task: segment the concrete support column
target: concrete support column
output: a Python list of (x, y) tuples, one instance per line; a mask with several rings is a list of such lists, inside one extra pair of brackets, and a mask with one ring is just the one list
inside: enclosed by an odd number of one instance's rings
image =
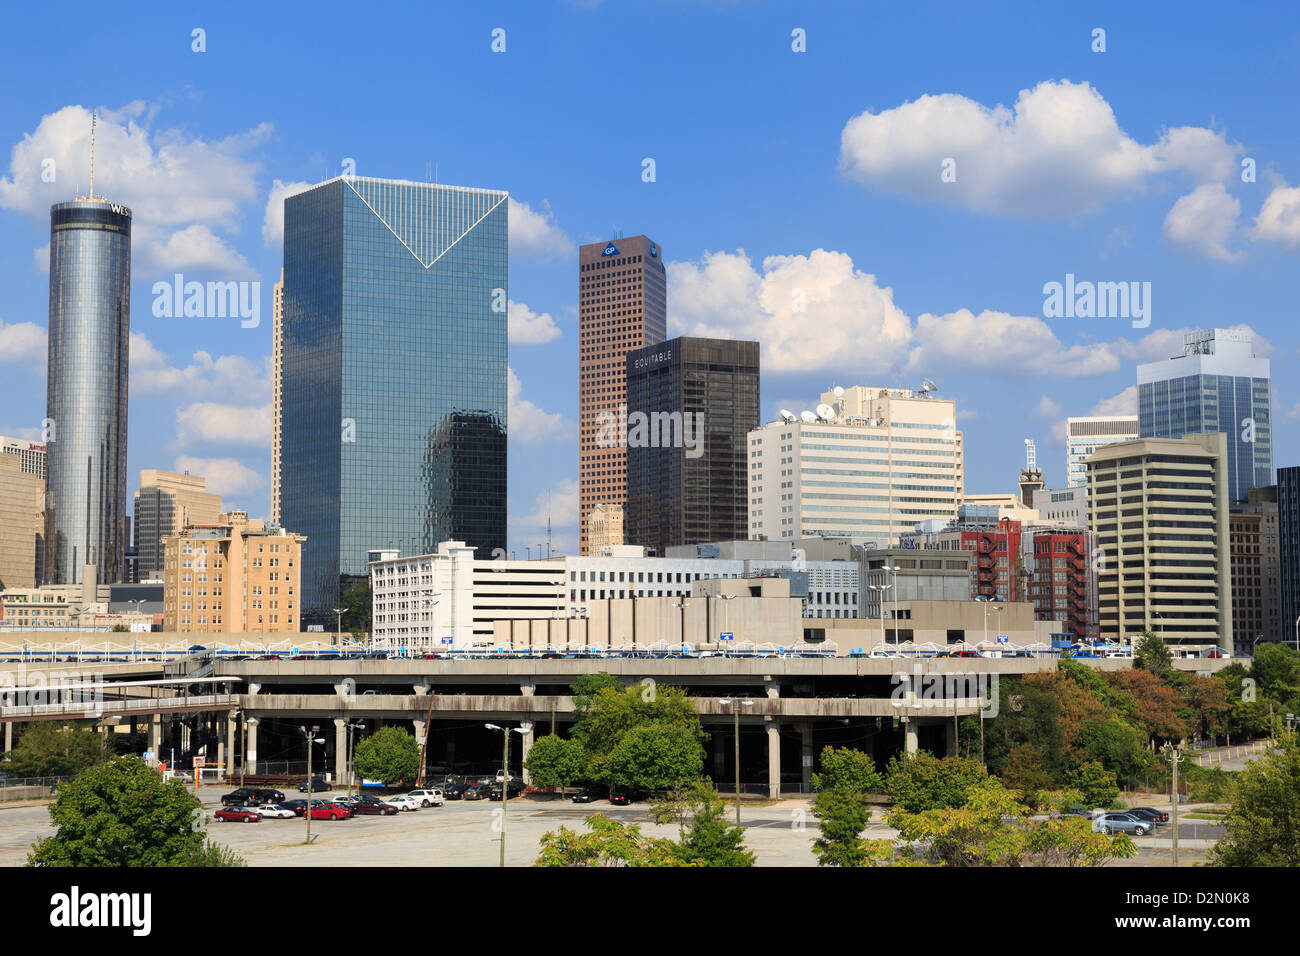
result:
[(11, 720), (4, 723), (4, 736), (3, 753), (9, 753), (13, 748), (13, 730), (14, 724)]
[(246, 757), (248, 768), (247, 772), (254, 775), (257, 771), (257, 763), (258, 723), (254, 723), (250, 721), (247, 724), (247, 738), (246, 742), (247, 752)]
[(955, 723), (952, 719), (944, 719), (945, 731), (946, 755), (954, 758), (957, 754), (957, 727)]
[(919, 748), (917, 733), (917, 722), (914, 718), (905, 722), (903, 726), (905, 741), (904, 751), (906, 756), (915, 756)]
[(230, 755), (227, 767), (227, 777), (233, 776), (236, 768), (238, 719), (233, 712), (228, 715), (226, 733), (226, 753)]
[(813, 730), (811, 721), (802, 721), (797, 724), (801, 737), (801, 780), (804, 792), (810, 792), (814, 753), (813, 746)]
[(535, 695), (536, 685), (531, 683), (524, 683), (520, 685), (521, 695), (525, 697), (532, 697)]
[[(525, 731), (521, 736), (521, 768), (527, 759), (534, 743), (535, 738), (534, 729), (534, 724), (531, 722), (523, 722), (520, 727)], [(531, 785), (532, 782), (530, 774), (525, 767), (522, 771), (522, 777), (526, 785)]]
[(713, 777), (716, 785), (721, 785), (725, 772), (725, 741), (721, 723), (712, 733), (714, 770)]
[(780, 795), (781, 761), (779, 727), (776, 722), (767, 723), (768, 753), (768, 794), (770, 799), (778, 799)]
[(342, 718), (334, 718), (335, 736), (335, 781), (341, 785), (348, 785), (348, 736), (347, 721)]
[(422, 719), (412, 719), (413, 731), (417, 747), (423, 745), (427, 732), (427, 728), (426, 721)]
[(416, 683), (412, 685), (414, 696), (423, 696), (428, 694), (431, 689), (431, 682), (426, 681), (425, 683)]
[(162, 723), (160, 714), (155, 714), (151, 716), (150, 735), (150, 742), (149, 749), (156, 754), (156, 759), (160, 760), (164, 759), (162, 752)]
[(775, 699), (780, 697), (779, 684), (774, 681), (768, 680), (765, 685), (766, 696), (770, 699)]

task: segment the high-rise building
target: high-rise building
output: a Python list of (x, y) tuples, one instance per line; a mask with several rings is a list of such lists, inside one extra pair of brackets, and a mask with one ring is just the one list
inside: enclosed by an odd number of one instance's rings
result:
[(133, 520), (137, 580), (154, 580), (161, 576), (163, 570), (164, 536), (180, 532), (190, 525), (215, 524), (222, 511), (221, 496), (206, 492), (206, 479), (200, 476), (148, 469), (140, 471), (140, 488), (134, 496)]
[(601, 440), (602, 416), (618, 416), (620, 407), (626, 404), (626, 356), (631, 350), (663, 342), (666, 336), (666, 278), (661, 247), (643, 235), (580, 246), (579, 255), (579, 536), (580, 554), (592, 554), (588, 523), (592, 509), (598, 504), (623, 506), (627, 498), (627, 447)]
[(271, 489), (270, 508), (271, 520), (277, 523), (280, 519), (281, 493), (281, 427), (282, 403), (284, 272), (282, 268), (279, 280), (273, 287), (272, 366), (272, 398), (271, 421), (272, 431), (271, 454)]
[(40, 562), (43, 556), (46, 448), (44, 444), (0, 436), (0, 591), (9, 588), (32, 588), (40, 581)]
[(1088, 461), (1089, 524), (1097, 536), (1100, 636), (1131, 641), (1150, 631), (1172, 645), (1215, 646), (1231, 651), (1233, 625), (1229, 559), (1227, 437), (1220, 432), (1177, 439), (1151, 438), (1112, 444), (1098, 449)]
[(599, 555), (605, 548), (622, 546), (624, 542), (624, 510), (622, 506), (597, 503), (588, 517), (588, 542), (592, 554)]
[(1277, 469), (1278, 534), (1280, 585), (1281, 640), (1300, 650), (1300, 465)]
[(222, 514), (212, 524), (192, 525), (164, 538), (164, 630), (180, 632), (260, 633), (291, 633), (299, 630), (303, 537), (259, 520), (250, 521), (244, 511)]
[(95, 566), (98, 582), (120, 583), (126, 540), (128, 361), (130, 322), (130, 278), (131, 210), (95, 196), (52, 205), (49, 256), (50, 282), (47, 395), (48, 472), (43, 577), (49, 583), (81, 583), (87, 566)]
[[(1276, 486), (1249, 488), (1247, 503), (1230, 509), (1230, 536), (1233, 546), (1233, 580), (1235, 641), (1237, 653), (1249, 654), (1257, 640), (1273, 641), (1286, 639), (1282, 623), (1280, 599), (1281, 585), (1278, 495)], [(1248, 519), (1240, 528), (1254, 536), (1254, 524), (1258, 522), (1258, 534), (1254, 541), (1237, 540), (1237, 532), (1231, 525), (1240, 518)], [(1238, 584), (1238, 554), (1242, 557), (1243, 580)], [(1243, 624), (1247, 618), (1254, 619), (1254, 624)], [(1243, 607), (1243, 613), (1238, 613), (1238, 606)]]
[(1183, 355), (1138, 366), (1139, 437), (1180, 438), (1189, 434), (1225, 433), (1228, 440), (1227, 472), (1229, 504), (1245, 503), (1249, 487), (1273, 485), (1270, 360), (1254, 356), (1250, 333), (1238, 330), (1214, 329), (1185, 333)]
[(621, 416), (606, 418), (605, 445), (612, 435), (627, 448), (627, 502), (625, 506), (625, 543), (646, 547), (663, 556), (669, 547), (723, 540), (745, 539), (748, 535), (748, 435), (760, 422), (759, 378), (760, 350), (757, 342), (681, 337), (627, 353), (627, 404)]
[(280, 522), (308, 537), (303, 562), (303, 621), (332, 624), (342, 586), (366, 577), (370, 549), (392, 547), (406, 554), (432, 552), (441, 540), (460, 540), (487, 557), (505, 549), (507, 388), (507, 194), (501, 191), (348, 176), (328, 181), (285, 200), (280, 437)]
[(818, 413), (787, 414), (782, 421), (770, 423), (749, 433), (749, 537), (775, 540), (809, 536), (846, 537), (885, 548), (926, 520), (954, 520), (964, 495), (963, 435), (955, 427), (955, 401), (932, 398), (927, 390), (852, 387), (822, 394)]
[(1086, 487), (1087, 481), (1086, 459), (1099, 448), (1115, 442), (1136, 440), (1139, 436), (1139, 424), (1138, 415), (1126, 416), (1108, 416), (1068, 417), (1066, 423), (1067, 487)]

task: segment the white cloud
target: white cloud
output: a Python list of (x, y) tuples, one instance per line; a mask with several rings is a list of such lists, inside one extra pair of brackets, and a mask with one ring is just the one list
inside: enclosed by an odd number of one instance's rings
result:
[(307, 189), (312, 188), (312, 184), (304, 182), (285, 182), (275, 179), (271, 188), (264, 215), (262, 230), (263, 241), (267, 248), (275, 248), (282, 243), (284, 222), (284, 200)]
[(514, 441), (521, 443), (540, 443), (573, 438), (576, 432), (576, 425), (559, 413), (547, 412), (530, 402), (521, 398), (522, 384), (512, 369), (508, 369), (508, 436)]
[(570, 254), (574, 249), (573, 243), (557, 225), (549, 205), (543, 200), (543, 210), (537, 212), (527, 204), (510, 197), (508, 201), (508, 237), (510, 252), (535, 257), (543, 260)]
[(268, 485), (267, 480), (235, 458), (205, 458), (188, 455), (180, 455), (175, 459), (173, 470), (205, 477), (207, 490), (222, 496), (228, 507), (230, 498), (245, 497), (258, 493)]
[(892, 289), (878, 285), (876, 277), (856, 269), (849, 255), (817, 248), (807, 255), (768, 256), (757, 271), (743, 249), (733, 253), (707, 251), (699, 262), (675, 261), (667, 266), (671, 288), (669, 322), (675, 331), (690, 335), (757, 340), (762, 343), (764, 369), (776, 372), (837, 367), (863, 374), (883, 372), (904, 356), (910, 335), (909, 319), (894, 303)]
[(508, 343), (512, 345), (531, 345), (548, 343), (560, 337), (562, 333), (550, 313), (538, 313), (533, 311), (525, 303), (508, 300)]
[(136, 229), (133, 238), (133, 248), (142, 251), (149, 262), (162, 270), (173, 271), (195, 270), (215, 273), (229, 279), (255, 278), (257, 274), (242, 255), (232, 249), (206, 225), (194, 224), (175, 231), (160, 239), (155, 237), (155, 231), (147, 228)]
[[(1151, 176), (1182, 170), (1199, 182), (1225, 179), (1234, 169), (1239, 146), (1227, 142), (1222, 133), (1199, 127), (1170, 128), (1149, 146), (1137, 142), (1120, 128), (1110, 104), (1089, 84), (1047, 80), (1020, 92), (1012, 109), (1001, 105), (990, 108), (958, 94), (927, 95), (879, 113), (865, 112), (848, 120), (841, 134), (840, 169), (845, 176), (875, 188), (919, 200), (944, 202), (971, 210), (1028, 218), (1067, 218), (1092, 213), (1109, 201), (1144, 191)], [(956, 181), (941, 180), (942, 163), (955, 160)]]
[(1228, 193), (1222, 183), (1203, 184), (1189, 194), (1178, 199), (1165, 218), (1163, 228), (1164, 236), (1172, 245), (1206, 258), (1229, 262), (1242, 258), (1242, 253), (1229, 251), (1227, 243), (1235, 229), (1240, 210), (1240, 202)]
[(130, 338), (130, 394), (160, 394), (183, 388), (189, 398), (233, 398), (259, 404), (270, 399), (269, 356), (258, 361), (235, 355), (221, 355), (214, 358), (206, 350), (194, 352), (189, 365), (182, 369), (174, 366), (169, 357), (154, 346), (144, 333), (132, 332)]
[(47, 337), (45, 329), (31, 322), (7, 323), (0, 319), (0, 363), (13, 362), (43, 363), (47, 358)]
[(1291, 249), (1300, 247), (1300, 186), (1288, 187), (1283, 184), (1276, 187), (1267, 196), (1255, 221), (1255, 225), (1251, 232), (1251, 237), (1257, 241), (1276, 243)]
[(247, 406), (223, 404), (215, 402), (200, 402), (176, 409), (177, 437), (173, 447), (191, 447), (216, 444), (223, 445), (244, 445), (269, 449), (271, 438), (271, 405)]
[(0, 426), (0, 435), (10, 438), (30, 441), (35, 442), (43, 442), (45, 439), (43, 429), (34, 427), (20, 427)]
[(539, 533), (544, 533), (548, 526), (548, 516), (553, 530), (552, 545), (554, 554), (575, 554), (578, 549), (577, 533), (579, 502), (579, 484), (572, 478), (563, 478), (553, 488), (537, 493), (531, 512), (519, 514), (512, 508), (509, 522), (511, 538), (518, 538), (526, 534), (529, 538), (515, 546), (521, 559), (525, 556), (523, 546), (535, 548), (536, 544), (545, 543), (534, 536)]
[(1016, 368), (1053, 376), (1069, 378), (1109, 373), (1119, 368), (1120, 360), (1111, 347), (1103, 343), (1064, 346), (1049, 325), (1038, 317), (1012, 315), (1004, 312), (985, 310), (976, 315), (966, 308), (942, 315), (923, 314), (917, 318), (913, 343), (906, 368), (918, 374), (929, 374), (947, 367), (998, 370)]
[(1137, 416), (1137, 385), (1132, 385), (1115, 395), (1098, 401), (1088, 413), (1088, 416), (1102, 417), (1107, 416)]
[(49, 269), (49, 243), (46, 244), (33, 250), (33, 254), (35, 265), (38, 271), (43, 274), (48, 275)]
[(1046, 395), (1042, 395), (1033, 413), (1034, 417), (1052, 420), (1061, 418), (1063, 410), (1061, 405)]

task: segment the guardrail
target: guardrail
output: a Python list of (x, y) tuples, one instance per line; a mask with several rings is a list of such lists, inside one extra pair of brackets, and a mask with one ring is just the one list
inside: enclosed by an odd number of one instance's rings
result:
[(71, 780), (69, 776), (50, 776), (48, 777), (20, 778), (0, 778), (0, 803), (49, 798), (56, 795), (57, 784)]
[(18, 720), (57, 716), (98, 716), (107, 712), (120, 713), (132, 713), (169, 712), (180, 710), (218, 709), (238, 706), (240, 698), (237, 694), (216, 694), (212, 695), (191, 695), (178, 697), (118, 699), (106, 698), (47, 704), (0, 706), (0, 720)]

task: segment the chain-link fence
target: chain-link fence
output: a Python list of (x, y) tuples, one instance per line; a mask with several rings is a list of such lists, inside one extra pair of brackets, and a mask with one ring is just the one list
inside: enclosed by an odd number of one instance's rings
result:
[(57, 795), (57, 785), (72, 778), (64, 776), (53, 776), (51, 777), (28, 777), (22, 778), (0, 777), (0, 803), (4, 803), (49, 798)]

